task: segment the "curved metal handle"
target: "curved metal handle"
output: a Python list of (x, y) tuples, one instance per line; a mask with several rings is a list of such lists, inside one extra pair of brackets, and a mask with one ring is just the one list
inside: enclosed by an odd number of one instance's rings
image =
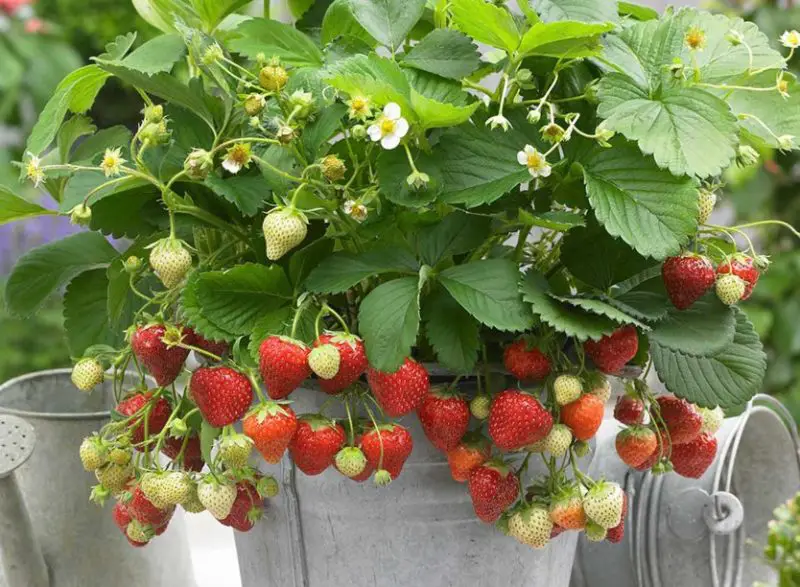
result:
[(50, 583), (45, 562), (33, 532), (31, 522), (14, 473), (32, 455), (35, 444), (35, 431), (29, 423), (19, 417), (0, 414), (0, 564), (7, 587), (48, 587)]

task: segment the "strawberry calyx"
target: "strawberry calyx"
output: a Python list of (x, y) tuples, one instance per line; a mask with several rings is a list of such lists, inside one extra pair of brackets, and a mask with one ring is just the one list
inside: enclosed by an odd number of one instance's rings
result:
[(308, 423), (314, 433), (325, 428), (330, 428), (335, 429), (336, 425), (335, 421), (321, 414), (315, 413), (317, 414), (305, 414), (298, 416), (298, 421)]
[(478, 430), (467, 432), (461, 440), (460, 444), (461, 444), (470, 449), (481, 451), (486, 451), (492, 446), (488, 438), (480, 432)]
[(277, 336), (271, 336), (267, 338), (274, 338), (278, 339), (282, 342), (289, 343), (299, 347), (304, 350), (310, 348), (305, 343), (292, 337), (283, 335)]
[(502, 476), (505, 477), (512, 473), (511, 469), (507, 462), (500, 458), (492, 458), (484, 463), (482, 467), (496, 471)]
[(348, 344), (354, 350), (358, 344), (363, 342), (361, 338), (354, 334), (341, 331), (325, 331), (326, 335), (331, 336), (327, 343), (332, 344)]
[(434, 386), (430, 388), (429, 394), (439, 399), (464, 399), (464, 395), (458, 391), (459, 390), (450, 386)]
[(282, 406), (288, 406), (293, 402), (284, 400), (268, 400), (262, 402), (254, 407), (246, 414), (245, 418), (255, 417), (259, 424), (263, 423), (268, 417), (273, 417), (279, 415), (289, 416), (289, 413)]

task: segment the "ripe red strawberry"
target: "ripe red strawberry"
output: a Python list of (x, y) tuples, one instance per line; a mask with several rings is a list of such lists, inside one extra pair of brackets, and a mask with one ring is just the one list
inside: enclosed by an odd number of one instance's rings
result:
[[(373, 428), (363, 435), (361, 447), (367, 459), (368, 468), (372, 468), (377, 471), (382, 470), (388, 471), (392, 479), (396, 479), (400, 475), (402, 468), (413, 449), (413, 438), (406, 428), (397, 424), (380, 425), (377, 430)], [(381, 442), (383, 447), (382, 462), (381, 459)]]
[(332, 465), (336, 455), (346, 442), (346, 436), (343, 427), (322, 416), (308, 414), (300, 417), (298, 421), (298, 427), (289, 445), (289, 452), (296, 466), (307, 475), (318, 475)]
[(490, 458), (491, 452), (491, 446), (489, 440), (479, 433), (469, 433), (462, 440), (459, 445), (447, 453), (448, 462), (452, 476), (454, 480), (462, 483), (467, 481), (472, 470), (483, 464)]
[(502, 460), (491, 460), (475, 469), (469, 474), (468, 487), (477, 517), (485, 523), (494, 523), (508, 507), (512, 505), (519, 495), (519, 483), (517, 477)]
[(248, 532), (263, 515), (264, 503), (255, 486), (251, 481), (244, 480), (237, 483), (236, 487), (237, 491), (237, 495), (230, 512), (228, 516), (220, 521), (223, 525), (231, 527), (240, 532)]
[[(655, 451), (639, 465), (634, 467), (632, 467), (638, 471), (646, 471), (652, 469), (660, 461), (670, 454), (672, 447), (669, 435), (662, 431), (659, 442)], [(657, 442), (659, 439), (658, 434), (654, 431), (656, 434)]]
[(552, 522), (563, 529), (580, 530), (585, 528), (587, 520), (585, 511), (583, 507), (582, 498), (578, 488), (573, 486), (565, 489), (554, 496), (551, 502), (549, 511)]
[(741, 278), (745, 283), (745, 291), (740, 300), (747, 300), (751, 295), (757, 283), (760, 276), (760, 271), (755, 265), (753, 258), (742, 254), (738, 254), (733, 256), (730, 262), (725, 262), (717, 268), (717, 275), (733, 274)]
[(128, 524), (131, 522), (132, 518), (125, 503), (117, 501), (112, 509), (112, 517), (116, 526), (118, 527), (123, 534), (125, 534)]
[(635, 357), (638, 351), (638, 335), (635, 326), (627, 325), (618, 329), (611, 334), (603, 337), (598, 341), (588, 340), (583, 344), (586, 352), (600, 371), (608, 374), (618, 372), (631, 360)]
[[(183, 457), (183, 469), (198, 472), (202, 470), (205, 464), (201, 452), (201, 446), (198, 434), (191, 434), (185, 449)], [(165, 440), (162, 448), (162, 452), (171, 459), (176, 459), (180, 453), (184, 440), (183, 438), (179, 438), (168, 436)]]
[(510, 389), (497, 394), (492, 403), (489, 418), (489, 434), (495, 445), (502, 450), (511, 451), (517, 450), (544, 439), (549, 433), (553, 426), (553, 420), (552, 416), (535, 397), (515, 389)]
[(618, 433), (615, 443), (617, 453), (622, 461), (630, 467), (637, 467), (649, 459), (658, 449), (658, 439), (655, 433), (652, 429), (640, 426), (633, 427), (624, 429)]
[(626, 492), (623, 496), (623, 506), (621, 520), (619, 525), (607, 531), (606, 540), (614, 544), (618, 544), (623, 540), (625, 532), (625, 522), (628, 512), (629, 499)]
[(680, 310), (688, 309), (710, 289), (715, 284), (715, 275), (713, 266), (707, 258), (693, 254), (685, 254), (680, 256), (667, 258), (662, 267), (662, 276), (667, 293), (674, 306)]
[(529, 346), (525, 339), (519, 339), (510, 345), (505, 349), (503, 358), (505, 369), (518, 379), (522, 381), (538, 381), (544, 379), (550, 374), (551, 366), (549, 358), (537, 348)]
[(644, 412), (645, 408), (644, 403), (638, 396), (626, 394), (618, 398), (614, 411), (614, 416), (620, 423), (631, 426), (635, 425), (642, 424), (644, 420)]
[(366, 370), (369, 385), (378, 402), (386, 414), (391, 417), (401, 417), (417, 409), (425, 399), (430, 387), (429, 377), (426, 368), (410, 358), (406, 358), (403, 364), (397, 371), (390, 373), (379, 371), (370, 367)]
[(145, 495), (138, 484), (132, 491), (130, 499), (126, 503), (127, 510), (131, 518), (143, 524), (147, 524), (155, 528), (160, 528), (166, 526), (169, 522), (175, 510), (174, 505), (163, 509), (155, 506)]
[(229, 350), (229, 344), (224, 341), (212, 341), (205, 338), (192, 329), (193, 328), (185, 328), (187, 338), (187, 342), (191, 345), (202, 349), (210, 353), (219, 357), (223, 357)]
[(162, 395), (153, 400), (153, 391), (133, 393), (117, 405), (116, 411), (127, 418), (136, 415), (129, 424), (133, 444), (139, 444), (143, 442), (145, 429), (144, 420), (144, 409), (149, 406), (149, 414), (147, 418), (147, 428), (149, 437), (151, 438), (161, 432), (169, 419), (171, 412), (170, 404)]
[(235, 423), (245, 414), (252, 402), (253, 391), (251, 383), (247, 376), (228, 367), (219, 366), (217, 367), (201, 367), (194, 371), (191, 377), (189, 386), (190, 396), (197, 406), (204, 418), (211, 426), (219, 428)]
[(260, 372), (270, 398), (275, 399), (283, 399), (302, 384), (304, 380), (310, 377), (311, 373), (307, 360), (310, 349), (301, 342), (286, 337), (270, 336), (261, 343), (259, 350), (259, 364)]
[(432, 444), (438, 449), (444, 452), (454, 449), (458, 445), (468, 428), (470, 417), (469, 403), (460, 394), (439, 388), (433, 388), (425, 397), (417, 412), (425, 434)]
[(701, 434), (690, 442), (673, 446), (671, 456), (671, 461), (675, 472), (684, 477), (699, 479), (708, 469), (714, 461), (717, 453), (717, 441), (714, 436), (707, 434)]
[[(683, 399), (673, 396), (659, 396), (657, 400), (661, 419), (665, 424), (669, 433), (672, 446), (692, 442), (700, 433), (703, 422), (702, 416), (694, 405)], [(657, 416), (654, 421), (660, 422)]]
[(566, 532), (566, 529), (561, 527), (556, 524), (554, 524), (551, 533), (551, 537), (550, 535), (551, 540), (557, 537), (563, 533)]
[(315, 347), (327, 344), (335, 346), (339, 352), (340, 360), (339, 369), (336, 375), (331, 379), (320, 379), (319, 384), (324, 392), (330, 394), (337, 394), (353, 384), (364, 373), (368, 366), (365, 349), (362, 341), (359, 337), (342, 333), (328, 333), (320, 335), (314, 344)]
[(298, 425), (296, 415), (288, 405), (282, 405), (275, 402), (267, 402), (256, 407), (249, 412), (243, 421), (243, 433), (252, 439), (256, 448), (268, 463), (276, 464), (280, 461), (297, 429)]
[(592, 394), (584, 394), (577, 400), (562, 407), (560, 414), (562, 423), (568, 426), (572, 431), (575, 438), (581, 441), (586, 441), (593, 438), (602, 423), (604, 414), (604, 404), (600, 398)]
[(148, 327), (139, 327), (131, 337), (131, 347), (139, 362), (152, 374), (159, 386), (167, 386), (171, 385), (183, 369), (184, 363), (190, 351), (178, 346), (170, 348), (161, 340), (167, 333), (167, 328), (162, 325), (153, 325)]

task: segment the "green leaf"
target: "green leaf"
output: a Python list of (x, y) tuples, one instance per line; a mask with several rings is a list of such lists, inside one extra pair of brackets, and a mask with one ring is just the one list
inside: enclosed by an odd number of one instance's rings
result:
[(619, 14), (623, 16), (629, 16), (637, 20), (642, 21), (654, 20), (659, 18), (659, 14), (657, 10), (631, 2), (619, 1), (618, 6)]
[(531, 0), (532, 6), (538, 13), (542, 21), (546, 22), (563, 21), (577, 21), (595, 23), (616, 22), (618, 18), (616, 0)]
[(614, 28), (612, 23), (592, 24), (569, 21), (558, 21), (549, 23), (541, 22), (534, 25), (526, 32), (521, 41), (518, 51), (520, 55), (529, 56), (541, 56), (559, 58), (581, 58), (599, 54), (601, 47), (598, 37)]
[(28, 201), (14, 194), (0, 185), (0, 225), (16, 221), (39, 216), (56, 214), (54, 212), (46, 209), (38, 205)]
[(698, 210), (697, 193), (694, 183), (686, 178), (678, 178), (657, 167), (651, 159), (643, 157), (633, 145), (617, 142), (612, 149), (598, 149), (585, 161), (584, 176), (588, 197), (598, 220), (612, 236), (620, 237), (640, 254), (660, 260), (678, 253), (696, 228)]
[(137, 32), (130, 32), (124, 35), (119, 35), (112, 41), (105, 45), (105, 52), (98, 57), (101, 59), (111, 61), (115, 61), (123, 59), (128, 52), (132, 47), (136, 40), (137, 36)]
[(436, 29), (421, 40), (403, 59), (402, 65), (435, 74), (450, 79), (459, 80), (470, 75), (480, 67), (480, 58), (476, 47), (468, 37), (456, 31), (449, 29)]
[(162, 72), (166, 73), (170, 72), (175, 64), (185, 56), (186, 48), (183, 39), (177, 35), (161, 35), (150, 40), (144, 44), (120, 61), (120, 64), (130, 69), (149, 75)]
[[(789, 97), (785, 98), (777, 92), (758, 92), (742, 90), (731, 91), (727, 99), (732, 110), (739, 118), (739, 125), (751, 135), (757, 137), (762, 142), (772, 148), (778, 148), (779, 144), (776, 136), (787, 135), (795, 137), (794, 148), (800, 148), (800, 89), (800, 84), (786, 75)], [(769, 87), (775, 84), (775, 72), (766, 72), (741, 83), (740, 86)]]
[(439, 276), (439, 280), (458, 303), (480, 322), (495, 329), (513, 332), (527, 330), (532, 324), (532, 319), (518, 292), (518, 284), (520, 277), (518, 266), (510, 260), (502, 259), (489, 259), (455, 266), (445, 270)]
[(443, 180), (435, 159), (431, 154), (412, 149), (415, 164), (420, 171), (429, 175), (431, 181), (425, 188), (415, 189), (408, 185), (407, 178), (412, 172), (405, 152), (402, 148), (392, 150), (385, 150), (378, 156), (376, 170), (381, 193), (390, 201), (401, 206), (412, 208), (425, 207), (432, 203), (441, 192), (443, 184)]
[(520, 33), (511, 13), (503, 7), (494, 5), (483, 0), (454, 0), (451, 4), (453, 23), (457, 28), (477, 41), (502, 49), (509, 53), (514, 52), (520, 44)]
[(107, 300), (108, 280), (105, 269), (95, 269), (82, 273), (73, 279), (67, 287), (64, 297), (64, 324), (71, 355), (75, 357), (81, 357), (86, 349), (91, 346), (103, 344), (115, 346), (121, 342), (122, 338), (120, 333), (111, 328), (107, 312)]
[(330, 5), (325, 13), (322, 23), (321, 30), (321, 40), (323, 44), (327, 45), (338, 39), (356, 39), (365, 43), (370, 47), (374, 47), (376, 43), (372, 36), (361, 26), (352, 13), (348, 0), (334, 0)]
[(256, 18), (244, 22), (235, 30), (240, 36), (227, 43), (231, 49), (244, 55), (251, 59), (255, 59), (260, 52), (269, 57), (276, 56), (286, 63), (299, 67), (319, 67), (323, 65), (323, 56), (322, 52), (309, 37), (289, 25), (274, 20)]
[(569, 305), (577, 307), (597, 315), (604, 316), (620, 324), (632, 324), (643, 330), (650, 330), (649, 326), (611, 304), (600, 299), (584, 297), (572, 297), (558, 296), (551, 294), (554, 299)]
[(339, 293), (344, 292), (366, 278), (387, 273), (416, 273), (418, 266), (414, 257), (402, 248), (393, 247), (386, 249), (377, 249), (358, 254), (344, 253), (337, 253), (328, 258), (325, 264), (318, 267), (310, 274), (306, 282), (307, 290), (318, 293)]
[(59, 84), (52, 97), (42, 111), (28, 138), (27, 150), (34, 154), (40, 154), (52, 143), (65, 116), (68, 111), (78, 114), (86, 112), (92, 105), (98, 93), (110, 75), (95, 65), (87, 65), (68, 74)]
[(207, 30), (213, 30), (222, 22), (225, 17), (250, 4), (250, 0), (191, 0), (195, 10), (202, 20), (205, 25)]
[[(267, 149), (261, 152), (260, 158), (273, 167), (287, 173), (295, 175), (296, 169), (296, 161), (293, 155), (286, 149), (278, 145), (270, 145)], [(263, 165), (259, 161), (259, 167), (268, 187), (278, 194), (286, 194), (294, 185), (287, 179), (270, 167)]]
[(258, 176), (234, 176), (224, 180), (216, 175), (209, 175), (204, 183), (217, 194), (233, 204), (246, 216), (254, 216), (265, 207), (269, 200), (269, 192), (266, 188), (264, 177)]
[(64, 122), (58, 132), (57, 141), (59, 157), (59, 161), (63, 164), (68, 162), (71, 149), (76, 141), (83, 136), (91, 135), (97, 130), (90, 118), (80, 115), (76, 115)]
[(420, 125), (425, 129), (456, 126), (465, 122), (469, 119), (481, 103), (476, 101), (468, 106), (457, 106), (447, 103), (439, 102), (423, 95), (412, 89), (411, 94), (411, 104), (419, 120)]
[(20, 258), (10, 275), (6, 284), (5, 293), (6, 306), (12, 314), (25, 318), (36, 312), (51, 294), (81, 273), (94, 269), (105, 268), (117, 256), (117, 252), (100, 234), (89, 232), (81, 232), (58, 241), (52, 242), (33, 249)]
[(539, 213), (530, 212), (524, 209), (520, 209), (519, 214), (519, 219), (527, 226), (536, 226), (552, 230), (563, 232), (569, 231), (574, 228), (583, 226), (585, 223), (585, 218), (583, 214), (559, 210), (550, 211)]
[(348, 108), (343, 104), (336, 103), (325, 108), (314, 121), (305, 128), (302, 135), (303, 145), (309, 160), (314, 160), (324, 153), (323, 146), (327, 144), (339, 131), (342, 124), (342, 120)]
[(458, 211), (448, 215), (439, 223), (420, 232), (417, 245), (420, 255), (424, 262), (432, 266), (447, 257), (472, 251), (479, 247), (489, 235), (491, 224), (491, 218), (471, 215)]
[(408, 80), (400, 67), (394, 61), (372, 54), (368, 56), (359, 55), (337, 62), (329, 67), (326, 81), (332, 86), (352, 96), (359, 95), (369, 96), (376, 104), (381, 105), (391, 102), (396, 102), (400, 106), (404, 116), (408, 117), (412, 110), (410, 99), (410, 86)]
[(297, 19), (301, 18), (314, 4), (316, 0), (288, 0), (288, 5), (291, 11), (293, 16)]
[(611, 236), (601, 227), (593, 223), (591, 226), (570, 231), (563, 240), (561, 248), (561, 261), (573, 276), (587, 284), (601, 290), (607, 290), (610, 286), (623, 281), (653, 265), (653, 261), (644, 258), (622, 241)]
[[(90, 193), (94, 191), (88, 201), (91, 205), (109, 196), (151, 185), (145, 180), (139, 178), (127, 176), (120, 177), (118, 181), (110, 184), (110, 178), (106, 177), (101, 171), (77, 171), (66, 183), (62, 200), (59, 207), (62, 213), (67, 213), (83, 201)], [(97, 189), (106, 184), (109, 184), (101, 189)]]
[(532, 306), (532, 312), (544, 322), (558, 331), (582, 341), (589, 339), (598, 340), (604, 336), (611, 333), (619, 327), (619, 323), (604, 316), (587, 312), (575, 306), (561, 302), (551, 296), (548, 283), (541, 274), (531, 271), (526, 276), (520, 288), (524, 301)]
[(301, 287), (309, 275), (321, 262), (329, 257), (333, 251), (334, 243), (332, 239), (319, 239), (304, 247), (294, 252), (289, 261), (289, 278), (296, 291)]
[(369, 363), (373, 368), (386, 372), (395, 372), (410, 354), (412, 348), (416, 341), (419, 328), (419, 279), (415, 276), (397, 279), (384, 283), (376, 288), (365, 297), (359, 308), (359, 328), (364, 341)]
[(666, 296), (654, 292), (642, 290), (640, 291), (630, 291), (623, 294), (616, 298), (604, 297), (605, 301), (624, 312), (641, 320), (652, 322), (657, 322), (665, 318), (668, 312), (668, 302)]
[(438, 361), (453, 372), (463, 374), (472, 372), (477, 361), (480, 344), (478, 322), (451, 297), (446, 291), (438, 289), (425, 300), (423, 315), (426, 336), (436, 354)]
[(404, 72), (408, 80), (411, 85), (411, 89), (424, 96), (439, 102), (444, 102), (459, 106), (466, 106), (472, 100), (472, 96), (465, 91), (461, 83), (419, 70), (406, 68)]
[(212, 451), (215, 439), (221, 434), (222, 429), (213, 427), (204, 419), (202, 420), (200, 431), (200, 441), (201, 455), (204, 462), (211, 463), (212, 461)]
[(123, 147), (123, 150), (129, 146), (132, 136), (132, 132), (123, 126), (119, 125), (100, 130), (80, 143), (73, 151), (71, 160), (75, 162), (90, 161), (109, 148)]
[(682, 311), (671, 308), (666, 319), (662, 320), (649, 335), (651, 341), (663, 348), (679, 351), (685, 354), (709, 356), (717, 353), (733, 340), (735, 329), (735, 313), (731, 308), (722, 304), (712, 292), (696, 302), (690, 309)]
[(426, 4), (426, 0), (349, 0), (349, 7), (355, 18), (368, 33), (381, 44), (388, 47), (393, 51), (400, 47), (409, 32), (421, 17)]
[(247, 263), (225, 271), (213, 271), (194, 274), (183, 291), (183, 305), (188, 324), (194, 327), (202, 335), (215, 340), (231, 340), (237, 336), (249, 334), (257, 320), (264, 314), (291, 303), (292, 299), (292, 289), (282, 267), (276, 265), (266, 266)]
[(749, 400), (756, 393), (760, 391), (766, 371), (766, 354), (756, 332), (744, 313), (737, 309), (735, 313), (735, 333), (732, 341), (712, 356), (696, 356), (663, 346), (651, 340), (650, 348), (656, 372), (669, 391), (703, 407), (713, 407), (718, 405), (724, 409), (740, 406)]
[(598, 115), (605, 119), (605, 126), (638, 143), (643, 153), (653, 155), (660, 167), (669, 169), (672, 174), (705, 177), (718, 174), (727, 167), (735, 155), (735, 147), (738, 142), (736, 118), (730, 111), (726, 103), (715, 96), (699, 88), (675, 88), (663, 91), (658, 97), (652, 98), (628, 76), (612, 73), (602, 79), (598, 91), (599, 100)]

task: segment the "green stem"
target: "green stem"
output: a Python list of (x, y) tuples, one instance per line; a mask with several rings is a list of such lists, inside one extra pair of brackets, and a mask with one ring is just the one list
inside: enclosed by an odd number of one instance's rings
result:
[(529, 235), (532, 229), (532, 226), (525, 226), (519, 231), (518, 240), (515, 250), (514, 255), (514, 261), (519, 264), (523, 259), (525, 246)]

